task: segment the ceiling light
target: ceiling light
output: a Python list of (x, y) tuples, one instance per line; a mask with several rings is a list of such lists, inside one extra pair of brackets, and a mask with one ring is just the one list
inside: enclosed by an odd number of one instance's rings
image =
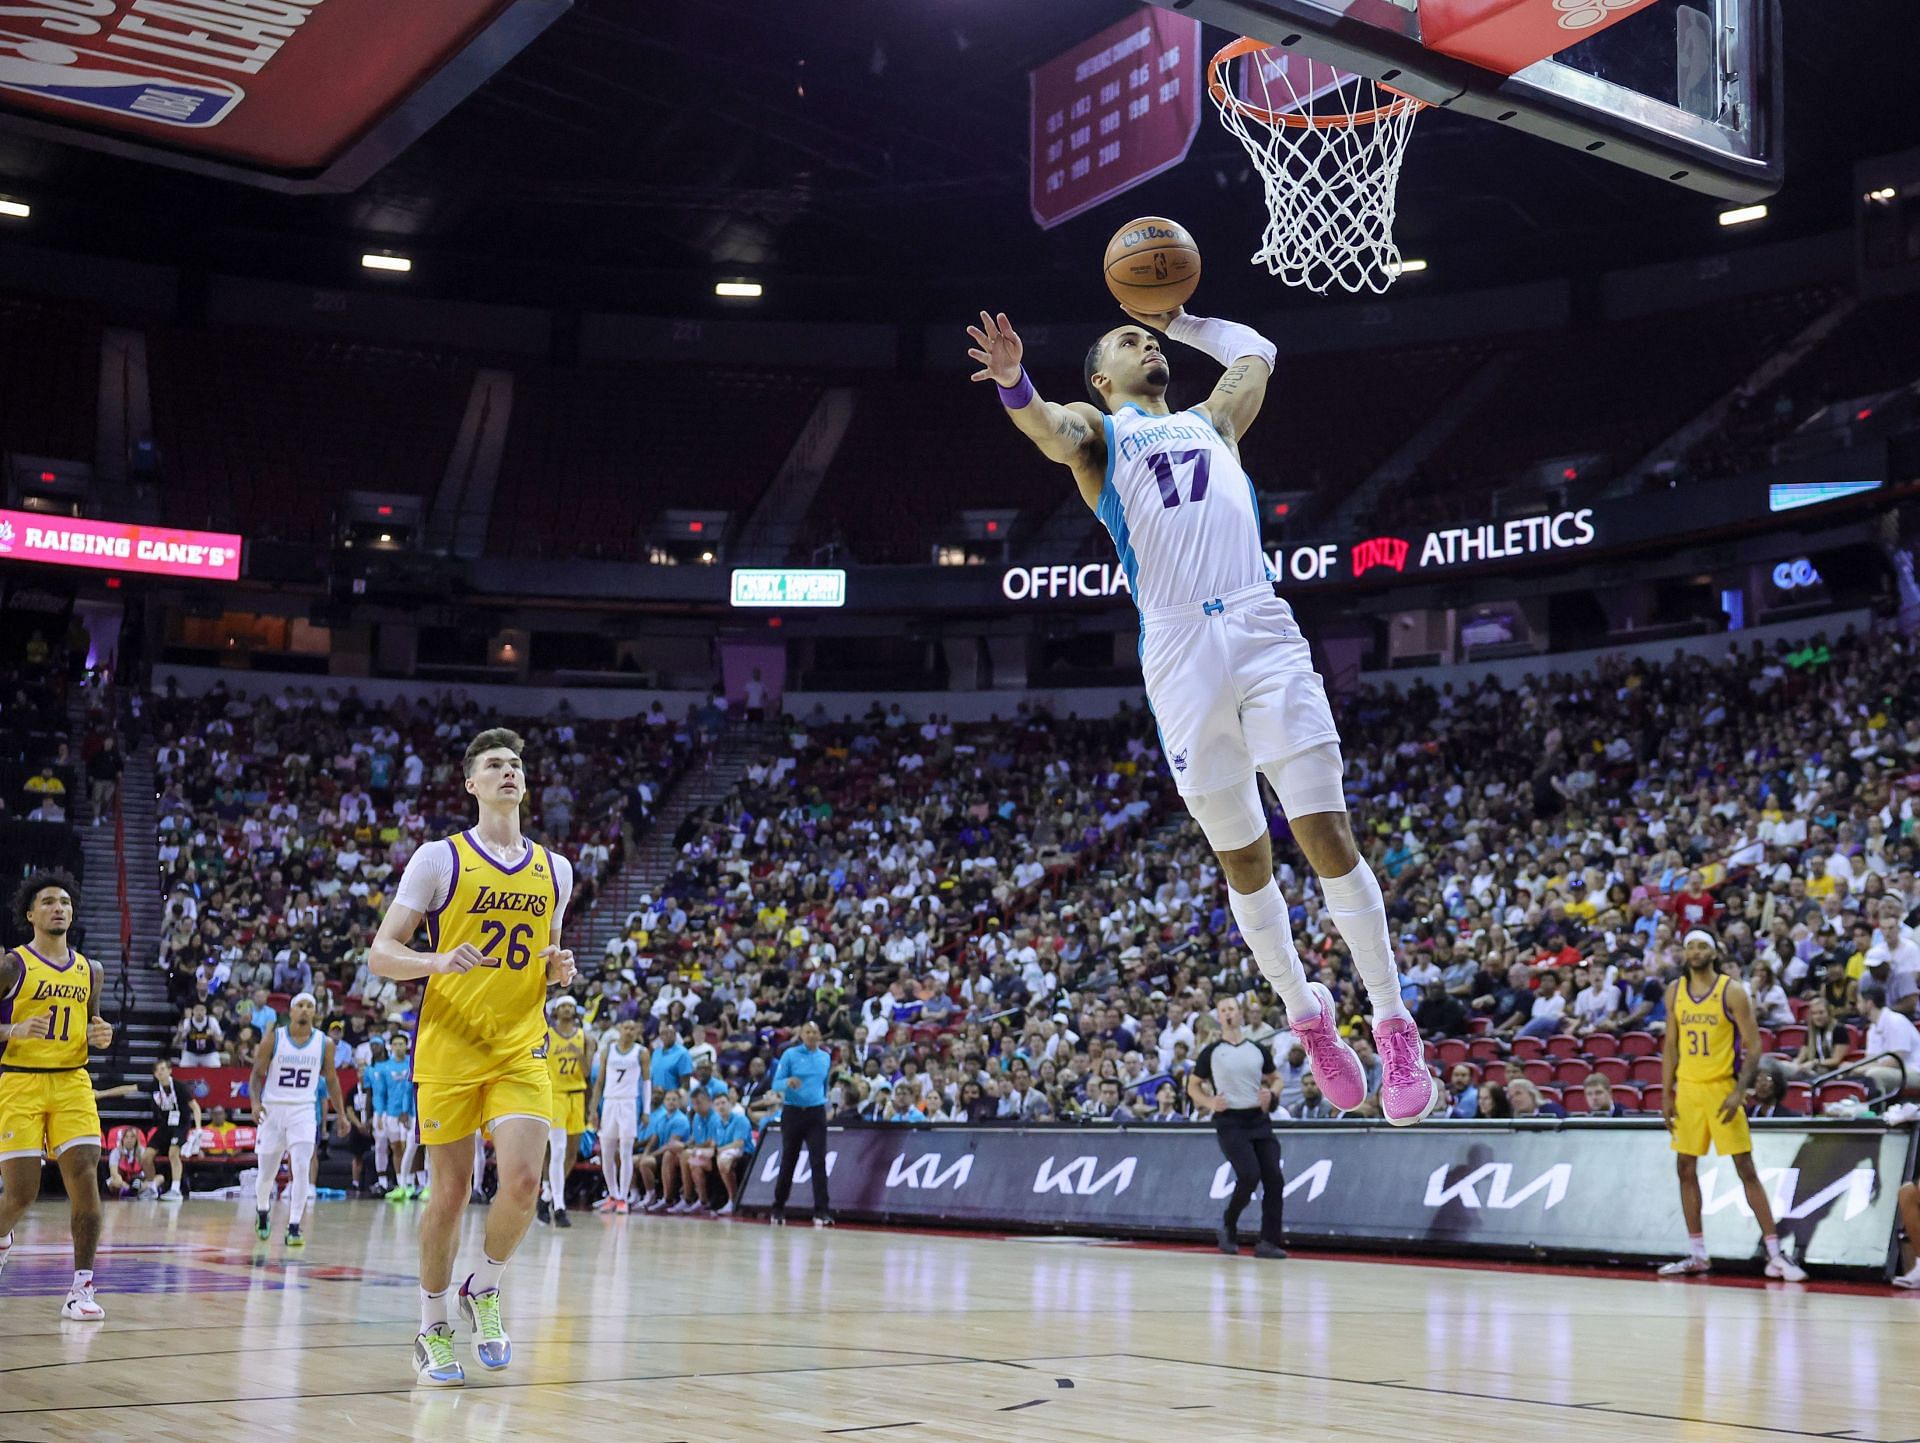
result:
[(411, 258), (387, 253), (366, 253), (361, 256), (361, 264), (365, 269), (404, 273), (410, 272), (412, 268)]
[(715, 296), (734, 298), (760, 298), (764, 292), (761, 283), (748, 281), (722, 281), (715, 284)]
[(1390, 262), (1386, 268), (1388, 275), (1392, 277), (1423, 272), (1428, 269), (1428, 263), (1425, 259), (1404, 258), (1396, 262)]
[(1767, 206), (1762, 203), (1723, 211), (1718, 215), (1718, 222), (1723, 227), (1731, 227), (1759, 221), (1766, 218), (1769, 213)]
[(1891, 186), (1885, 186), (1873, 190), (1866, 193), (1865, 198), (1868, 202), (1886, 204), (1897, 198), (1898, 192), (1896, 188)]
[(4, 216), (21, 219), (29, 218), (31, 214), (31, 207), (27, 203), (6, 197), (0, 197), (0, 216)]

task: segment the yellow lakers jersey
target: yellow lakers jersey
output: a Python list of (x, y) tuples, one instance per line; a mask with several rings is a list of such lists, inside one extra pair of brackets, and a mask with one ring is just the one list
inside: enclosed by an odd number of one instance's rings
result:
[(1676, 1026), (1679, 1054), (1676, 1078), (1679, 1082), (1731, 1082), (1735, 1074), (1737, 1031), (1726, 1005), (1727, 978), (1719, 975), (1704, 1000), (1696, 1001), (1690, 995), (1684, 974), (1677, 989), (1673, 1016), (1670, 1025)]
[(87, 1060), (86, 1038), (93, 981), (91, 965), (82, 954), (71, 950), (66, 964), (55, 964), (29, 945), (13, 949), (24, 970), (11, 996), (0, 1000), (0, 1025), (21, 1023), (43, 1015), (49, 1018), (49, 1030), (43, 1038), (17, 1038), (0, 1045), (0, 1068), (31, 1071), (62, 1071), (85, 1067)]
[(439, 953), (470, 943), (486, 957), (486, 964), (462, 974), (428, 977), (419, 1012), (414, 1065), (415, 1082), (458, 1083), (489, 1079), (524, 1059), (543, 1057), (547, 1028), (543, 1007), (547, 990), (546, 965), (539, 954), (548, 947), (559, 897), (551, 860), (545, 848), (531, 843), (519, 863), (509, 869), (494, 861), (467, 832), (434, 844), (452, 849), (453, 885), (444, 903), (427, 917), (428, 947)]
[(587, 1091), (587, 1075), (586, 1036), (584, 1030), (577, 1028), (572, 1037), (564, 1037), (555, 1030), (547, 1033), (547, 1065), (555, 1094)]

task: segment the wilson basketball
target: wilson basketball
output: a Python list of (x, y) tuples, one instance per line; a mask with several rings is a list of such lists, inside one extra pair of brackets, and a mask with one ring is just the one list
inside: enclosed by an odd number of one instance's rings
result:
[(1195, 242), (1183, 226), (1162, 217), (1142, 217), (1129, 222), (1116, 232), (1105, 249), (1104, 274), (1109, 290), (1122, 305), (1144, 312), (1164, 312), (1184, 304), (1193, 295), (1201, 277), (1201, 261)]

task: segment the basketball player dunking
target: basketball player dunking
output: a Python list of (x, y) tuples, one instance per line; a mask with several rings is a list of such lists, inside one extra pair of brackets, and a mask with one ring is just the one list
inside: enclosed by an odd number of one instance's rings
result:
[[(551, 1089), (545, 1055), (547, 986), (573, 981), (574, 955), (559, 944), (572, 884), (571, 864), (520, 834), (520, 806), (528, 793), (518, 734), (494, 728), (475, 737), (464, 754), (465, 787), (478, 803), (479, 820), (470, 831), (423, 846), (411, 858), (370, 951), (371, 971), (396, 980), (426, 979), (413, 1051), (416, 1112), (432, 1185), (421, 1223), (421, 1326), (414, 1352), (417, 1381), (426, 1386), (459, 1386), (465, 1377), (454, 1353), (449, 1304), (458, 1235), (477, 1133), (491, 1131), (498, 1187), (487, 1215), (482, 1261), (460, 1282), (459, 1305), (472, 1332), (475, 1357), (487, 1369), (505, 1369), (512, 1357), (501, 1314), (500, 1277), (533, 1220), (551, 1110)], [(428, 952), (408, 945), (423, 919), (428, 924)]]
[[(1278, 993), (1328, 1102), (1346, 1112), (1362, 1107), (1369, 1089), (1358, 1056), (1339, 1034), (1331, 993), (1305, 976), (1278, 885), (1256, 771), (1271, 782), (1370, 998), (1375, 1042), (1383, 1064), (1380, 1106), (1389, 1123), (1408, 1126), (1427, 1117), (1443, 1095), (1423, 1061), (1420, 1035), (1404, 1004), (1381, 888), (1355, 846), (1346, 813), (1339, 735), (1306, 642), (1266, 563), (1252, 485), (1240, 463), (1238, 445), (1264, 401), (1276, 347), (1248, 327), (1174, 311), (1130, 314), (1142, 324), (1117, 327), (1093, 343), (1084, 374), (1094, 404), (1051, 404), (1038, 396), (1022, 367), (1023, 345), (1003, 313), (969, 327), (977, 381), (992, 380), (1014, 424), (1050, 459), (1070, 467), (1081, 495), (1111, 534), (1140, 616), (1144, 684), (1178, 788), (1228, 878), (1230, 907), (1261, 972)], [(1194, 347), (1228, 368), (1205, 403), (1176, 414), (1166, 404), (1171, 372), (1154, 329)]]
[(68, 1199), (75, 1274), (61, 1313), (66, 1320), (101, 1321), (106, 1315), (94, 1296), (93, 1268), (101, 1227), (98, 1169), (101, 1153), (101, 1130), (92, 1082), (86, 1069), (88, 1051), (110, 1047), (114, 1031), (98, 1013), (103, 981), (100, 967), (67, 945), (77, 905), (77, 886), (64, 872), (29, 875), (16, 895), (16, 917), (33, 932), (33, 942), (0, 955), (0, 1183), (0, 1269), (4, 1269), (14, 1226), (39, 1194), (43, 1155), (56, 1161)]
[(1805, 1282), (1807, 1274), (1781, 1248), (1765, 1187), (1755, 1169), (1744, 1103), (1762, 1056), (1756, 1015), (1745, 987), (1718, 972), (1721, 950), (1713, 933), (1696, 927), (1683, 938), (1681, 976), (1669, 985), (1666, 1000), (1668, 1019), (1662, 1050), (1663, 1114), (1676, 1160), (1684, 1222), (1688, 1230), (1689, 1255), (1659, 1269), (1662, 1276), (1690, 1276), (1711, 1271), (1703, 1233), (1703, 1199), (1697, 1170), (1699, 1157), (1712, 1148), (1732, 1160), (1750, 1208), (1760, 1228), (1767, 1255), (1766, 1277), (1793, 1282)]

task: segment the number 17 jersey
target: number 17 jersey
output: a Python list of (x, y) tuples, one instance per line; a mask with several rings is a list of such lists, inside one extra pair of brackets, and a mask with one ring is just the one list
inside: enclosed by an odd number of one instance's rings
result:
[(519, 861), (506, 867), (489, 855), (469, 831), (430, 845), (451, 849), (452, 879), (443, 902), (426, 916), (428, 949), (443, 953), (470, 943), (487, 961), (465, 973), (429, 976), (422, 999), (414, 1047), (415, 1083), (466, 1083), (490, 1079), (529, 1058), (544, 1058), (547, 1027), (544, 1005), (547, 990), (546, 965), (539, 954), (549, 946), (562, 901), (553, 857), (540, 844), (528, 842)]
[(1109, 464), (1096, 514), (1111, 535), (1136, 606), (1144, 613), (1223, 596), (1274, 580), (1261, 544), (1259, 514), (1253, 488), (1237, 456), (1202, 412), (1190, 410), (1162, 416), (1151, 414), (1130, 403), (1104, 420)]

